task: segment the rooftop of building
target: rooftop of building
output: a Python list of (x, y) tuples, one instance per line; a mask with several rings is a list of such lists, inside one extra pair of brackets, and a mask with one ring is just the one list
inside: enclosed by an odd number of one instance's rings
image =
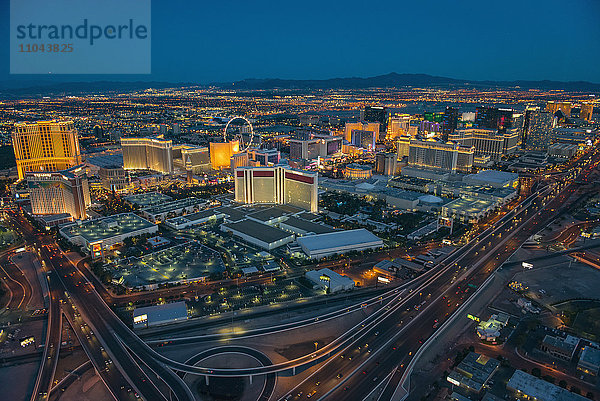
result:
[(575, 350), (579, 342), (579, 339), (570, 335), (565, 338), (547, 335), (542, 339), (544, 344), (555, 348), (563, 350), (566, 354), (572, 354)]
[(249, 211), (245, 209), (235, 208), (228, 206), (223, 206), (217, 208), (218, 211), (223, 213), (226, 214), (231, 221), (238, 221), (244, 219), (246, 215)]
[(445, 208), (456, 211), (460, 213), (471, 214), (475, 214), (486, 211), (488, 209), (495, 206), (496, 204), (495, 200), (472, 198), (474, 197), (462, 197), (454, 200), (444, 205)]
[(516, 370), (510, 379), (506, 387), (517, 391), (531, 399), (537, 399), (537, 401), (583, 401), (588, 399), (580, 395), (570, 392), (567, 390), (519, 370)]
[(495, 170), (482, 170), (475, 174), (471, 174), (466, 176), (465, 178), (473, 179), (484, 182), (505, 183), (503, 182), (518, 180), (518, 174), (514, 173)]
[(460, 382), (464, 383), (474, 389), (481, 389), (483, 386), (499, 366), (500, 362), (497, 360), (471, 351), (459, 364), (452, 373), (451, 376), (460, 376)]
[(261, 223), (251, 220), (243, 220), (236, 222), (223, 224), (223, 226), (254, 238), (268, 244), (287, 238), (293, 235), (283, 230)]
[(147, 315), (150, 324), (152, 320), (161, 321), (179, 319), (183, 317), (187, 317), (187, 307), (185, 301), (180, 301), (158, 305), (135, 308), (133, 314), (134, 318), (140, 316)]
[(70, 238), (81, 236), (89, 243), (99, 241), (140, 230), (154, 226), (154, 224), (143, 218), (133, 213), (124, 213), (99, 219), (83, 221), (65, 226), (60, 230), (63, 234)]
[(365, 165), (356, 163), (351, 163), (345, 166), (347, 168), (355, 170), (365, 170), (363, 171), (371, 170), (373, 166), (369, 165)]
[(289, 213), (277, 207), (272, 207), (267, 209), (255, 211), (248, 214), (246, 216), (253, 219), (258, 220), (262, 222), (267, 222), (271, 220), (278, 219), (285, 216), (289, 214)]
[(111, 154), (89, 155), (87, 156), (85, 161), (89, 164), (103, 168), (111, 169), (114, 168), (123, 168), (123, 157), (122, 152), (118, 154)]
[(596, 366), (600, 366), (600, 349), (589, 346), (585, 346), (582, 351), (580, 358), (580, 362), (586, 363), (587, 364)]
[(382, 243), (382, 240), (367, 230), (365, 229), (356, 229), (354, 230), (338, 231), (334, 232), (309, 236), (298, 238), (297, 240), (300, 245), (312, 251), (324, 250), (334, 248), (349, 246), (354, 246), (371, 243)]
[(314, 282), (322, 282), (321, 277), (326, 276), (329, 278), (329, 285), (333, 288), (340, 286), (353, 285), (354, 283), (352, 279), (346, 276), (341, 275), (327, 268), (323, 268), (321, 269), (308, 271), (305, 275), (308, 279)]
[(309, 212), (302, 212), (299, 214), (297, 214), (297, 217), (304, 219), (304, 220), (313, 221), (319, 218), (320, 216), (317, 214)]
[(142, 208), (148, 207), (171, 201), (173, 199), (169, 196), (158, 192), (149, 192), (145, 193), (141, 193), (128, 196), (123, 199), (132, 204), (136, 205)]
[(188, 207), (205, 203), (206, 201), (198, 198), (192, 197), (187, 198), (175, 200), (169, 202), (158, 204), (144, 208), (142, 211), (150, 215), (154, 215), (168, 213), (180, 209)]
[(304, 231), (308, 233), (321, 234), (337, 231), (334, 228), (326, 225), (315, 223), (295, 216), (291, 216), (281, 223), (282, 224), (296, 228)]

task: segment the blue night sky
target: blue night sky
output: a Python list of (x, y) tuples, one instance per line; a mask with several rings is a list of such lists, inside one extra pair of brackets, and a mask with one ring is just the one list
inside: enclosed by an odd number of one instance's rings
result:
[[(566, 81), (585, 80), (600, 83), (600, 0), (493, 1), (456, 0), (420, 1), (274, 1), (254, 0), (248, 1), (152, 0), (152, 74), (125, 76), (64, 76), (53, 79), (68, 80), (152, 80), (202, 83), (232, 81), (250, 78), (323, 79), (334, 77), (371, 76), (389, 73), (422, 73), (458, 78), (485, 80), (546, 79)], [(8, 22), (9, 8), (7, 0), (3, 0), (0, 11), (4, 23), (0, 25), (0, 32), (6, 39), (1, 42), (0, 80), (37, 79), (37, 76), (12, 76), (8, 74)]]

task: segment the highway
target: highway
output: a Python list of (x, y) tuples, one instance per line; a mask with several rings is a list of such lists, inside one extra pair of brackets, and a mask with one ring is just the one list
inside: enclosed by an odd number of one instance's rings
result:
[[(370, 393), (377, 382), (393, 371), (391, 378), (379, 399), (384, 400), (391, 399), (398, 387), (406, 377), (407, 364), (425, 339), (436, 330), (435, 326), (448, 317), (452, 310), (459, 307), (462, 302), (456, 298), (468, 290), (466, 283), (480, 285), (488, 277), (489, 273), (499, 266), (523, 243), (531, 236), (579, 201), (583, 196), (576, 193), (576, 185), (559, 184), (553, 191), (554, 199), (541, 210), (541, 200), (535, 200), (528, 208), (522, 208), (514, 218), (523, 223), (519, 225), (508, 224), (495, 235), (496, 240), (483, 245), (490, 249), (499, 248), (482, 258), (480, 252), (465, 255), (465, 259), (459, 264), (479, 266), (466, 280), (461, 281), (462, 285), (437, 298), (418, 318), (421, 322), (410, 327), (410, 335), (399, 340), (391, 349), (386, 348), (379, 358), (373, 358), (362, 368), (365, 374), (356, 374), (342, 386), (334, 386), (334, 390), (327, 395), (331, 399), (363, 399)], [(298, 391), (314, 391), (314, 383), (309, 382), (306, 386), (306, 390), (298, 389)], [(396, 331), (391, 321), (389, 335), (393, 336)], [(499, 238), (510, 236), (511, 231), (514, 235), (505, 241)], [(331, 381), (333, 376), (329, 374), (324, 377)], [(315, 378), (310, 381), (322, 381), (323, 379)]]
[[(43, 247), (44, 258), (50, 261), (56, 272), (60, 275), (60, 279), (82, 321), (87, 323), (94, 331), (86, 330), (84, 325), (82, 334), (90, 339), (88, 347), (96, 352), (100, 351), (100, 354), (105, 361), (104, 366), (100, 366), (100, 371), (106, 370), (108, 359), (118, 365), (118, 370), (127, 378), (130, 385), (142, 398), (150, 400), (169, 400), (168, 390), (165, 395), (154, 383), (155, 378), (150, 376), (126, 349), (122, 342), (123, 338), (128, 336), (129, 329), (122, 323), (98, 295), (93, 286), (76, 268), (55, 245), (51, 244)], [(153, 361), (144, 361), (154, 373), (163, 379), (175, 393), (175, 397), (180, 401), (191, 400), (189, 390), (176, 374), (169, 369)], [(122, 380), (118, 380), (117, 386), (107, 384), (114, 396), (120, 399), (131, 399), (132, 393), (129, 386), (124, 387)], [(103, 354), (104, 352), (111, 357), (107, 359)], [(92, 359), (97, 369), (99, 364)], [(109, 367), (108, 371), (115, 370)]]
[[(450, 270), (437, 282), (432, 284), (425, 300), (413, 293), (413, 300), (403, 312), (389, 319), (370, 336), (362, 338), (363, 344), (370, 344), (371, 354), (362, 347), (353, 349), (354, 356), (351, 364), (346, 357), (330, 361), (306, 381), (290, 391), (289, 395), (295, 398), (300, 398), (309, 394), (319, 399), (346, 399), (353, 400), (365, 398), (380, 380), (394, 371), (381, 399), (390, 399), (403, 376), (407, 364), (420, 346), (463, 302), (469, 291), (467, 284), (480, 285), (494, 269), (501, 265), (517, 248), (531, 236), (581, 198), (575, 191), (575, 186), (556, 185), (552, 187), (541, 186), (544, 190), (543, 195), (536, 195), (528, 204), (500, 220), (501, 224), (495, 232), (491, 240), (476, 241), (479, 246), (473, 249), (467, 249), (459, 253), (459, 266), (472, 266), (467, 276), (458, 278)], [(551, 188), (555, 199), (542, 210), (542, 199)], [(414, 308), (426, 308), (413, 319)], [(453, 284), (451, 291), (448, 284)]]
[(31, 399), (33, 401), (38, 400), (42, 401), (47, 400), (52, 386), (58, 361), (58, 356), (61, 344), (62, 324), (62, 315), (60, 305), (60, 292), (58, 284), (58, 278), (55, 272), (49, 272), (47, 276), (49, 281), (50, 292), (49, 297), (48, 319), (45, 344), (43, 355)]
[[(141, 397), (148, 400), (171, 400), (167, 386), (166, 395), (161, 392), (154, 383), (155, 377), (151, 380), (145, 370), (125, 348), (115, 334), (114, 319), (118, 320), (111, 310), (100, 298), (92, 286), (72, 264), (52, 241), (50, 237), (37, 235), (27, 220), (17, 214), (13, 214), (14, 221), (20, 227), (29, 244), (33, 244), (40, 249), (41, 256), (47, 263), (48, 270), (56, 273), (49, 275), (50, 279), (57, 276), (58, 280), (51, 279), (49, 284), (53, 296), (59, 296), (66, 316), (81, 344), (100, 376), (115, 399), (124, 401), (137, 399)], [(175, 376), (180, 383), (175, 387), (173, 399), (184, 400), (191, 400), (189, 390), (176, 374), (167, 368), (161, 367), (157, 371), (163, 377)], [(50, 353), (51, 358), (45, 357), (46, 368), (56, 363), (57, 353)], [(112, 319), (107, 323), (107, 317)]]
[(13, 252), (16, 247), (13, 247), (8, 250), (0, 254), (0, 272), (2, 275), (3, 280), (9, 290), (9, 299), (5, 307), (7, 310), (16, 311), (23, 309), (27, 307), (32, 296), (32, 288), (24, 273), (13, 263), (6, 257)]

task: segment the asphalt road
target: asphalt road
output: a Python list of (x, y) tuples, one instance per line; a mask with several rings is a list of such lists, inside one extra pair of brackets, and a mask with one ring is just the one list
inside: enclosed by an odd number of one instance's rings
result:
[[(370, 336), (362, 339), (365, 344), (369, 344), (372, 354), (368, 356), (363, 345), (352, 350), (355, 355), (350, 364), (347, 357), (333, 360), (306, 381), (295, 388), (290, 393), (291, 397), (300, 398), (307, 396), (339, 400), (352, 400), (363, 399), (372, 391), (376, 384), (391, 372), (395, 371), (384, 391), (381, 399), (390, 399), (400, 381), (411, 358), (420, 346), (436, 329), (440, 324), (461, 305), (469, 290), (467, 284), (479, 285), (523, 243), (532, 235), (567, 209), (570, 204), (580, 198), (575, 193), (575, 186), (571, 185), (565, 188), (554, 190), (555, 199), (539, 212), (542, 207), (542, 202), (539, 198), (501, 222), (505, 222), (497, 231), (492, 239), (479, 242), (476, 247), (460, 255), (460, 266), (479, 266), (469, 273), (465, 279), (458, 279), (457, 286), (448, 292), (449, 284), (453, 284), (452, 270), (448, 270), (439, 280), (429, 286), (432, 301), (429, 306), (422, 305), (422, 296), (417, 297), (414, 293), (408, 308), (389, 318)], [(426, 309), (413, 320), (414, 310), (419, 304)], [(398, 325), (402, 320), (404, 327)], [(540, 185), (538, 190), (546, 188)], [(403, 335), (405, 329), (410, 330)], [(512, 234), (512, 238), (506, 239)]]

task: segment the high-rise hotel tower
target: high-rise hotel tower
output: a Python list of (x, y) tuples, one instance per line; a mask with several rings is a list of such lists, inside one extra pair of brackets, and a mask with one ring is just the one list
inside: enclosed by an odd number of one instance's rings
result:
[(12, 141), (17, 165), (19, 181), (25, 177), (25, 172), (54, 171), (65, 170), (81, 163), (80, 149), (77, 132), (72, 121), (63, 121), (51, 120), (31, 123), (16, 123), (12, 135)]
[(235, 170), (235, 202), (247, 204), (263, 203), (276, 204), (287, 204), (305, 209), (312, 212), (318, 212), (318, 173), (292, 169), (286, 166), (275, 166), (273, 167), (240, 167)]

